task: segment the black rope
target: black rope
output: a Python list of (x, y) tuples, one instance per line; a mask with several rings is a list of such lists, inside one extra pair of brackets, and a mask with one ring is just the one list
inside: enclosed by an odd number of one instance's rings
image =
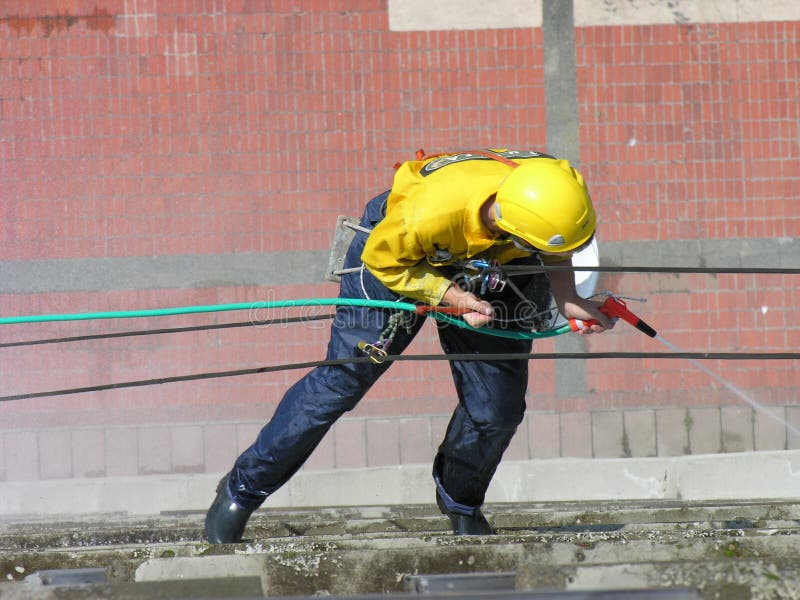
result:
[(546, 265), (528, 266), (502, 265), (502, 269), (507, 272), (517, 274), (553, 271), (583, 271), (621, 273), (673, 273), (698, 274), (800, 274), (800, 268), (764, 267), (661, 267), (629, 266), (583, 266), (561, 265)]
[[(409, 355), (393, 355), (385, 357), (385, 361), (458, 360), (464, 361), (489, 360), (531, 360), (641, 359), (651, 358), (664, 359), (725, 360), (795, 360), (800, 358), (800, 353), (791, 352), (758, 353), (682, 352), (599, 352), (591, 353), (493, 354)], [(9, 401), (57, 396), (178, 382), (248, 375), (280, 371), (365, 362), (370, 361), (368, 356), (343, 359), (327, 360), (177, 376), (22, 394), (0, 396), (0, 401)], [(724, 267), (638, 267), (543, 265), (535, 267), (504, 265), (506, 272), (518, 274), (557, 271), (632, 272), (647, 273), (746, 274), (800, 274), (800, 268)], [(256, 322), (252, 321), (98, 334), (0, 343), (0, 348), (4, 348), (116, 338), (220, 329), (331, 319), (333, 314), (320, 315), (280, 318)]]
[[(800, 359), (800, 352), (732, 353), (708, 352), (595, 352), (591, 353), (548, 353), (534, 354), (520, 353), (424, 355), (387, 355), (384, 361), (436, 361), (440, 360), (459, 361), (528, 360), (532, 359), (543, 360), (629, 359), (682, 359), (705, 360), (795, 360)], [(370, 362), (371, 358), (364, 356), (340, 359), (324, 360), (215, 372), (211, 372), (151, 379), (98, 385), (41, 392), (35, 392), (4, 396), (0, 397), (0, 402), (49, 397), (189, 381), (258, 374), (286, 370), (293, 370), (327, 366)]]
[(185, 332), (243, 327), (252, 326), (256, 327), (277, 324), (313, 321), (334, 318), (334, 313), (321, 315), (279, 318), (267, 320), (239, 322), (170, 328), (131, 331), (56, 338), (0, 343), (0, 348), (6, 348), (47, 344), (76, 342), (81, 341), (138, 336), (161, 334), (181, 333)]

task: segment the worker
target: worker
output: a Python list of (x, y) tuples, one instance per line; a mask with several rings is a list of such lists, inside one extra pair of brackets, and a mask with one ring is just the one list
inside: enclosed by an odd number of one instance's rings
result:
[[(495, 532), (481, 511), (488, 485), (524, 414), (529, 362), (520, 358), (496, 360), (498, 353), (531, 353), (531, 340), (488, 335), (480, 328), (489, 327), (531, 331), (533, 317), (543, 312), (529, 298), (536, 293), (537, 278), (545, 278), (559, 312), (565, 317), (595, 322), (581, 329), (582, 334), (601, 332), (613, 326), (595, 301), (578, 296), (572, 271), (554, 270), (504, 280), (496, 275), (509, 265), (571, 264), (571, 255), (589, 244), (595, 234), (596, 216), (587, 187), (580, 173), (566, 161), (533, 151), (483, 150), (425, 157), (403, 163), (397, 169), (391, 189), (367, 202), (359, 230), (347, 250), (339, 297), (397, 301), (461, 308), (469, 329), (436, 322), (441, 345), (445, 354), (494, 354), (493, 360), (450, 360), (458, 402), (432, 465), (436, 502), (457, 535), (489, 535)], [(249, 516), (302, 466), (337, 419), (355, 406), (392, 363), (368, 361), (316, 367), (288, 389), (269, 421), (222, 479), (206, 518), (206, 536), (211, 543), (240, 542)], [(373, 307), (338, 306), (332, 326), (327, 359), (338, 360), (364, 356), (363, 349), (378, 340), (399, 355), (422, 327), (424, 317)], [(478, 259), (496, 267), (490, 286), (465, 276), (465, 261)]]

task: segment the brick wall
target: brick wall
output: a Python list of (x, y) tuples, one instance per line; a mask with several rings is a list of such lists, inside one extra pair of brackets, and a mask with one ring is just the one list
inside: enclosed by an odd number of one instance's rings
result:
[[(93, 269), (99, 259), (193, 256), (211, 262), (219, 255), (323, 252), (329, 246), (336, 214), (358, 215), (365, 200), (389, 186), (395, 161), (411, 157), (419, 146), (431, 151), (487, 146), (545, 149), (545, 113), (541, 28), (390, 32), (385, 2), (368, 0), (258, 3), (230, 0), (126, 0), (122, 2), (66, 0), (58, 3), (0, 1), (0, 260), (16, 265)], [(606, 244), (653, 243), (650, 259), (667, 243), (785, 240), (786, 253), (796, 256), (800, 221), (795, 205), (800, 191), (800, 21), (579, 26), (575, 33), (582, 170), (589, 181), (600, 218), (599, 237)], [(0, 479), (224, 469), (302, 370), (1, 403)], [(533, 362), (528, 420), (512, 451), (516, 456), (627, 455), (764, 448), (760, 417), (703, 374), (681, 361), (587, 361), (588, 395), (557, 397), (551, 361)], [(308, 323), (5, 348), (0, 347), (0, 388), (4, 395), (319, 359), (326, 340), (326, 326)], [(650, 300), (635, 309), (685, 351), (788, 351), (796, 347), (800, 293), (794, 276), (731, 275), (691, 276), (625, 274), (603, 277), (599, 287)], [(397, 364), (342, 426), (347, 429), (313, 457), (311, 467), (418, 461), (434, 447), (455, 399), (445, 362)], [(336, 295), (329, 282), (225, 286), (211, 277), (191, 284), (44, 291), (7, 289), (0, 296), (0, 315), (116, 310)], [(795, 363), (742, 361), (708, 364), (759, 400), (791, 412), (800, 382)], [(218, 314), (147, 320), (3, 326), (1, 342), (236, 321), (245, 315)], [(620, 324), (616, 332), (591, 341), (590, 350), (654, 350), (654, 342)], [(438, 353), (435, 335), (428, 327), (409, 352)], [(693, 443), (687, 410), (710, 430)], [(741, 443), (724, 443), (727, 422), (732, 436), (745, 429)]]

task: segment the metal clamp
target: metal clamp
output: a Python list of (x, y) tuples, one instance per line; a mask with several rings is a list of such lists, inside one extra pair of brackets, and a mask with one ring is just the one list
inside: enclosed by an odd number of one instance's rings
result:
[(347, 269), (343, 268), (347, 252), (356, 232), (360, 232), (369, 234), (371, 230), (360, 225), (360, 219), (352, 217), (348, 217), (339, 215), (337, 220), (329, 256), (328, 265), (325, 274), (325, 278), (330, 281), (339, 283), (343, 274), (361, 270), (361, 266)]

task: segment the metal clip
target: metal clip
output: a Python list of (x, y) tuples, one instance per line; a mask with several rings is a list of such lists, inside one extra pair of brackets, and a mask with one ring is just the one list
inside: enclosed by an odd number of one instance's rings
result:
[(506, 284), (506, 280), (500, 270), (493, 270), (488, 273), (487, 278), (488, 287), (490, 291), (496, 292), (500, 292), (504, 289)]
[(385, 362), (388, 353), (382, 348), (374, 344), (368, 343), (362, 340), (357, 343), (358, 349), (366, 354), (372, 362), (379, 364)]

